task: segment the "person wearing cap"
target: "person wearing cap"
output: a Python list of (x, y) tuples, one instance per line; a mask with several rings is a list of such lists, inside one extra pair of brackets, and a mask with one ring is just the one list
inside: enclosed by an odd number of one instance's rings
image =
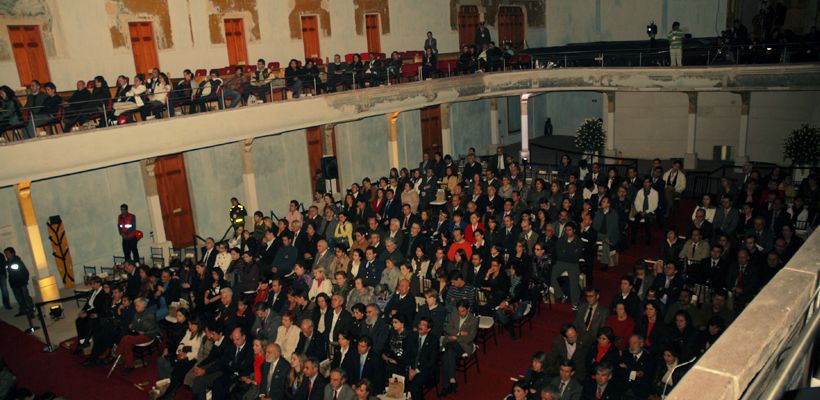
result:
[(574, 222), (568, 222), (564, 227), (564, 236), (557, 241), (556, 246), (556, 262), (552, 270), (551, 277), (551, 285), (555, 290), (555, 296), (563, 301), (567, 301), (567, 296), (556, 280), (565, 272), (568, 274), (569, 286), (569, 299), (573, 307), (577, 307), (579, 300), (579, 278), (580, 272), (579, 263), (579, 259), (583, 257), (584, 246), (579, 237), (576, 236), (577, 226)]

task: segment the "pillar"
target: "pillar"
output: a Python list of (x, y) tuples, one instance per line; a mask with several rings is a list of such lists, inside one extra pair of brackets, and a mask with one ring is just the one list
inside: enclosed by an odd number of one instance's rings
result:
[(399, 163), (399, 159), (397, 135), (397, 129), (396, 125), (397, 119), (400, 113), (398, 112), (393, 112), (386, 115), (388, 122), (389, 126), (388, 133), (388, 151), (389, 163), (391, 168), (400, 168)]
[(43, 240), (40, 234), (36, 214), (31, 195), (31, 182), (24, 182), (16, 185), (16, 192), (24, 224), (26, 228), (28, 243), (32, 252), (35, 269), (33, 276), (36, 280), (40, 295), (43, 301), (53, 300), (59, 298), (59, 289), (57, 285), (56, 277), (49, 273), (45, 250), (43, 244)]
[[(238, 143), (241, 147), (241, 154), (243, 175), (242, 175), (245, 198), (239, 201), (243, 201), (250, 218), (255, 211), (259, 210), (259, 204), (253, 164), (252, 150), (252, 146), (254, 139), (250, 138)], [(251, 217), (250, 221), (254, 221)]]
[(442, 155), (452, 154), (452, 136), (450, 120), (451, 103), (440, 104), (440, 120), (441, 126), (442, 148)]
[(529, 129), (528, 106), (528, 101), (530, 94), (526, 93), (521, 95), (520, 101), (521, 121), (521, 148), (520, 157), (522, 162), (530, 160), (528, 129)]
[(684, 156), (684, 167), (690, 170), (697, 167), (696, 139), (697, 123), (697, 92), (687, 92), (688, 100), (688, 123), (686, 147), (686, 152)]
[(605, 128), (606, 136), (606, 153), (611, 156), (615, 156), (615, 108), (616, 92), (605, 92), (606, 100), (605, 111), (606, 113)]
[(749, 159), (747, 152), (747, 145), (749, 129), (749, 116), (751, 92), (740, 92), (741, 102), (741, 106), (739, 140), (735, 160), (735, 164), (739, 165), (747, 163)]
[(498, 98), (490, 98), (490, 119), (491, 149), (489, 154), (496, 154), (496, 148), (502, 144), (500, 137), (499, 130), (498, 103)]
[[(158, 247), (162, 249), (163, 257), (166, 262), (170, 261), (173, 244), (166, 238), (162, 213), (154, 170), (154, 163), (155, 159), (140, 160), (140, 165), (144, 184), (146, 200), (153, 240), (152, 247)], [(150, 258), (146, 256), (146, 261)]]

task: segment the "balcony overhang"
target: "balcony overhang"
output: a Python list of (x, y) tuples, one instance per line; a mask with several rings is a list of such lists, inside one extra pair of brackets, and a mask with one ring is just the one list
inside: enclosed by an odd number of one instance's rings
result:
[(802, 64), (798, 65), (776, 65), (679, 68), (581, 68), (521, 71), (471, 75), (350, 91), (250, 107), (143, 122), (126, 126), (98, 129), (0, 145), (0, 157), (4, 162), (0, 172), (0, 187), (24, 181), (35, 181), (158, 156), (186, 151), (325, 124), (339, 123), (392, 112), (412, 110), (434, 105), (505, 96), (566, 91), (627, 92), (750, 92), (773, 91), (820, 91), (820, 64)]

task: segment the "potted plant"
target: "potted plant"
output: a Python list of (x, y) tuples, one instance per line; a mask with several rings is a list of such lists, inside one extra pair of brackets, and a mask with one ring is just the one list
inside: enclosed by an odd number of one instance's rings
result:
[(809, 172), (807, 167), (815, 166), (820, 160), (820, 129), (816, 126), (807, 124), (803, 124), (798, 128), (793, 130), (786, 138), (784, 142), (784, 157), (791, 160), (792, 166), (797, 167), (805, 167), (793, 169), (792, 177), (795, 184), (799, 184), (802, 180)]
[(588, 118), (582, 122), (576, 132), (576, 137), (574, 142), (579, 151), (587, 156), (588, 162), (593, 162), (593, 156), (600, 154), (603, 150), (606, 143), (606, 134), (603, 128), (603, 121), (599, 119)]

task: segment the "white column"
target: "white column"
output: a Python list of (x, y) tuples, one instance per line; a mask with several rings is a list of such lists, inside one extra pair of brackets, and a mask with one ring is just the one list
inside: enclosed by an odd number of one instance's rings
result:
[(252, 215), (255, 211), (259, 210), (259, 206), (257, 190), (253, 165), (252, 150), (253, 139), (247, 139), (239, 144), (241, 147), (241, 152), (243, 171), (243, 186), (245, 194), (245, 198), (242, 200), (249, 215)]
[[(53, 300), (59, 298), (59, 289), (56, 277), (50, 274), (49, 271), (45, 250), (38, 226), (37, 219), (31, 195), (31, 182), (23, 182), (16, 185), (16, 192), (23, 220), (27, 234), (28, 243), (32, 253), (35, 268), (34, 273), (29, 269), (29, 274), (33, 276), (37, 288), (43, 301)], [(82, 276), (82, 273), (74, 272), (74, 277)], [(32, 296), (36, 296), (36, 290)]]
[(498, 98), (491, 98), (490, 101), (490, 123), (491, 145), (491, 149), (489, 154), (495, 154), (495, 148), (503, 144), (502, 143), (499, 132), (498, 102)]
[(397, 119), (400, 113), (398, 112), (387, 113), (386, 116), (389, 124), (388, 129), (388, 154), (390, 166), (393, 168), (400, 168), (399, 163), (399, 159), (397, 135), (397, 130), (396, 125)]
[(442, 148), (442, 155), (452, 154), (452, 135), (450, 121), (450, 117), (451, 105), (450, 103), (440, 104), (440, 118), (441, 126)]
[[(162, 248), (164, 260), (169, 263), (171, 257), (171, 251), (173, 244), (167, 240), (163, 222), (162, 213), (154, 170), (154, 159), (140, 160), (140, 163), (145, 191), (146, 201), (151, 229), (153, 233), (153, 241), (152, 246)], [(152, 264), (147, 256), (145, 262)]]
[(741, 106), (739, 138), (738, 147), (735, 159), (735, 164), (739, 165), (747, 163), (749, 159), (747, 152), (747, 145), (749, 129), (749, 120), (750, 100), (751, 92), (740, 92), (741, 100)]
[(528, 99), (530, 95), (526, 93), (521, 95), (520, 105), (521, 117), (521, 147), (520, 157), (522, 161), (530, 159), (529, 144), (528, 131), (529, 127), (528, 110)]
[(684, 165), (686, 169), (690, 170), (697, 167), (696, 139), (697, 125), (697, 92), (687, 92), (688, 100), (688, 123), (686, 149), (686, 153), (684, 156)]
[(615, 104), (616, 92), (605, 92), (606, 100), (606, 115), (607, 117), (605, 121), (606, 143), (606, 153), (611, 156), (615, 156)]

